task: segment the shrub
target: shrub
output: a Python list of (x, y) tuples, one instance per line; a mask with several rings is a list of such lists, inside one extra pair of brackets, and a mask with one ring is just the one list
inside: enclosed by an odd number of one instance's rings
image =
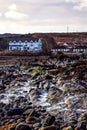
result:
[(32, 71), (33, 74), (41, 73), (45, 71), (40, 67), (35, 67)]

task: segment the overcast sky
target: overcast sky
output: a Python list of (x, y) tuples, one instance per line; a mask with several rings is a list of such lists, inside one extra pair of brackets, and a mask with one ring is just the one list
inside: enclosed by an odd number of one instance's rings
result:
[(87, 31), (87, 0), (0, 0), (0, 33), (23, 33), (42, 32), (74, 32), (78, 31), (82, 32)]

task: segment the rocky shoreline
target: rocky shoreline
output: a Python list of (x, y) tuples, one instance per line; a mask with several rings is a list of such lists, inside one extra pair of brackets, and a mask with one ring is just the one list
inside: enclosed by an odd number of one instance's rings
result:
[(51, 57), (37, 58), (39, 57), (31, 58), (27, 59), (29, 58), (21, 57), (23, 58), (16, 58), (9, 60), (1, 60), (0, 63), (0, 114), (1, 118), (0, 119), (0, 130), (87, 130), (87, 60), (81, 59), (73, 59), (73, 60), (69, 58), (59, 59), (59, 57)]

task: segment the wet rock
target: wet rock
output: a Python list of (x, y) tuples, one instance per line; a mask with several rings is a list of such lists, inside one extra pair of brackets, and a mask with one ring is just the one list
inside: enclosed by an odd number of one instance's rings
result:
[(44, 89), (48, 91), (48, 90), (50, 87), (50, 82), (48, 80), (43, 86)]
[(76, 125), (82, 130), (87, 130), (87, 121), (83, 121), (79, 123)]
[(47, 127), (42, 127), (38, 130), (61, 130), (59, 129), (55, 126), (45, 126)]
[(32, 87), (29, 91), (29, 95), (31, 102), (36, 102), (40, 96), (40, 92), (39, 89), (33, 88)]
[(29, 115), (31, 113), (32, 109), (26, 109), (28, 110), (24, 111), (23, 115)]
[(25, 111), (21, 108), (14, 108), (10, 109), (7, 113), (8, 116), (19, 115), (20, 115)]
[(69, 124), (76, 125), (78, 121), (74, 118), (72, 119), (69, 121), (68, 120)]
[(39, 129), (41, 127), (41, 123), (39, 122), (40, 123), (35, 123), (33, 126), (34, 128)]
[(87, 120), (87, 113), (82, 113), (78, 119), (78, 122), (83, 122), (81, 121)]
[(79, 117), (78, 120), (78, 122), (80, 122), (87, 119), (85, 118), (87, 117)]
[(18, 123), (13, 123), (11, 124), (7, 124), (1, 127), (0, 126), (0, 130), (15, 130), (15, 128), (17, 124)]
[(77, 127), (75, 127), (75, 130), (81, 130), (81, 128)]
[(2, 101), (0, 104), (0, 108), (2, 108), (6, 106), (6, 103), (5, 105)]
[(79, 116), (81, 117), (85, 117), (87, 120), (87, 113), (83, 113)]
[(48, 71), (49, 73), (49, 74), (53, 75), (57, 75), (59, 71), (58, 69), (52, 69)]
[(52, 104), (53, 104), (57, 103), (62, 95), (62, 91), (59, 89), (55, 87), (51, 87), (48, 92), (48, 102)]
[(32, 110), (29, 115), (29, 116), (33, 116), (38, 117), (40, 116), (39, 111)]
[(72, 106), (77, 104), (81, 101), (80, 100), (78, 96), (71, 95), (73, 96), (70, 95), (64, 98), (66, 106), (67, 105), (69, 106), (67, 107), (72, 107)]
[(76, 91), (83, 89), (84, 89), (84, 87), (75, 83), (69, 82), (69, 81), (60, 86), (60, 89), (65, 92), (69, 92)]
[(23, 118), (19, 118), (17, 121), (18, 124), (25, 121)]
[(45, 74), (45, 79), (48, 80), (52, 80), (52, 76), (48, 74), (46, 76)]
[(31, 130), (31, 129), (28, 124), (24, 123), (20, 123), (16, 126), (15, 130)]
[(29, 124), (31, 122), (36, 122), (37, 118), (33, 116), (28, 116), (26, 119), (26, 123)]
[(61, 130), (75, 130), (70, 126), (66, 127)]
[(45, 118), (47, 119), (44, 119), (44, 123), (43, 124), (44, 126), (48, 126), (52, 125), (55, 121), (55, 117), (51, 115), (49, 115)]
[(35, 88), (30, 88), (29, 93), (29, 94), (34, 95), (39, 93), (39, 91)]

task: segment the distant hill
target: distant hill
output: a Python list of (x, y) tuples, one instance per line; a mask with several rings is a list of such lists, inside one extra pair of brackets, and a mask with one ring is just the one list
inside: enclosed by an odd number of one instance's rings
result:
[(3, 38), (1, 37), (5, 38), (9, 37), (13, 37), (17, 36), (17, 37), (22, 35), (20, 34), (15, 34), (7, 33), (3, 33), (5, 34), (0, 34), (0, 38)]
[(85, 43), (83, 42), (87, 43), (87, 32), (82, 32), (84, 33), (37, 33), (32, 35), (40, 37), (38, 36), (40, 36), (44, 37), (42, 36), (49, 36), (53, 38), (57, 44), (66, 42), (69, 43), (67, 42), (76, 43)]
[(36, 38), (41, 38), (41, 39), (43, 43), (43, 48), (44, 52), (47, 51), (48, 51), (52, 48), (56, 47), (58, 44), (69, 43), (74, 43), (78, 44), (81, 43), (85, 43), (86, 45), (87, 41), (87, 32), (82, 32), (84, 33), (41, 33), (25, 34), (9, 34), (11, 33), (0, 34), (0, 50), (3, 50), (8, 49), (8, 43), (12, 37), (16, 39), (18, 36), (21, 40), (22, 37), (27, 38), (33, 37)]

